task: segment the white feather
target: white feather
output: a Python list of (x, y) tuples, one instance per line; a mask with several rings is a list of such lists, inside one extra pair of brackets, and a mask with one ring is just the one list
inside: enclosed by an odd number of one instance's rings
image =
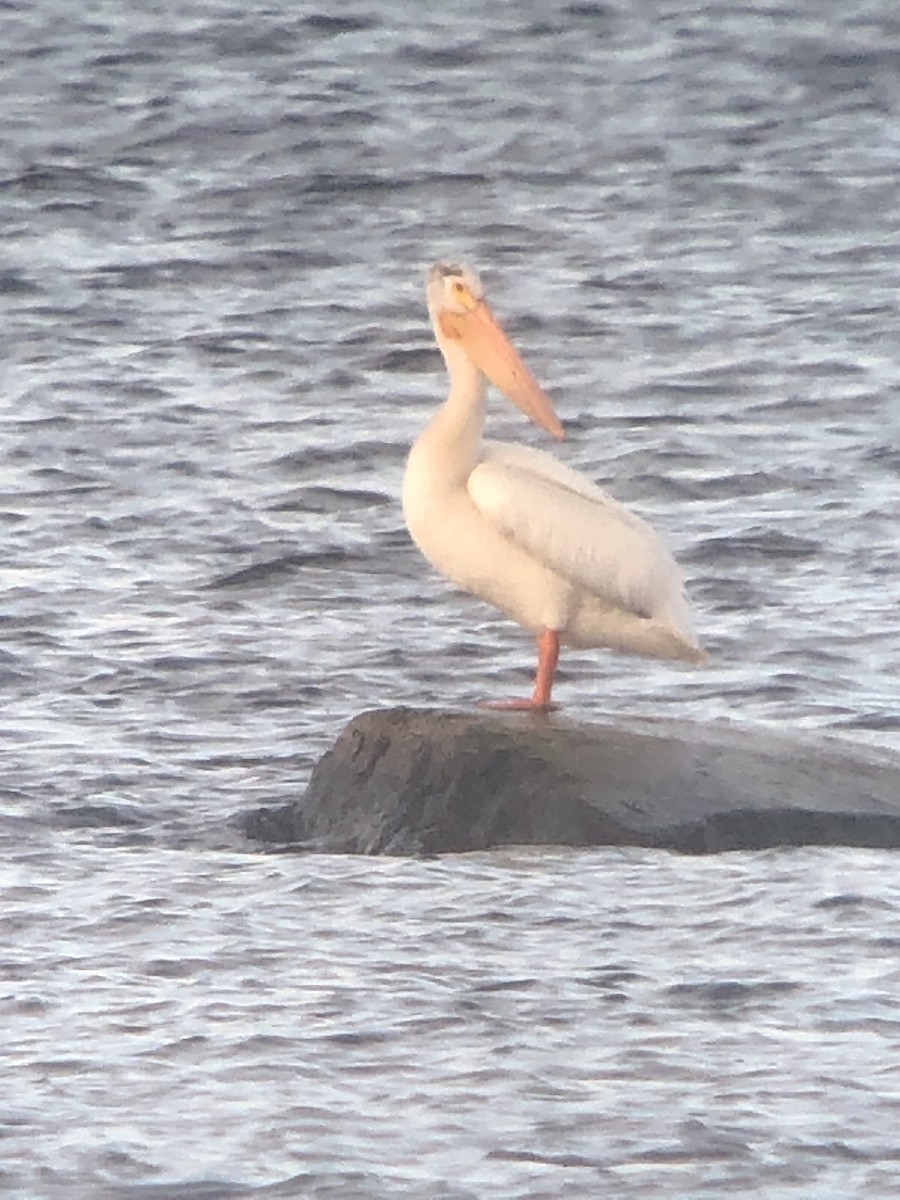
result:
[(602, 604), (666, 622), (690, 642), (694, 637), (680, 571), (657, 531), (617, 502), (604, 490), (547, 453), (517, 444), (485, 441), (480, 461), (468, 478), (468, 493), (481, 514), (509, 539), (578, 588), (592, 593)]

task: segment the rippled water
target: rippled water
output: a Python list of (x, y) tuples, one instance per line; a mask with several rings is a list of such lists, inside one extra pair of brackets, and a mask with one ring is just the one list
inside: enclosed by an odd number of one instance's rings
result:
[(112, 1197), (355, 1196), (893, 1196), (899, 1176), (897, 1056), (900, 1039), (900, 892), (889, 852), (789, 851), (690, 860), (655, 852), (500, 852), (430, 861), (291, 858), (98, 847), (89, 839), (55, 836), (20, 859), (2, 895), (4, 1022), (16, 1035), (7, 1043), (2, 1127), (8, 1194)]
[[(814, 6), (599, 3), (425, 6), (384, 0), (334, 5), (197, 1), (166, 10), (120, 2), (43, 0), (2, 10), (0, 210), (0, 524), (2, 528), (2, 993), (11, 1088), (1, 1110), (0, 1180), (12, 1195), (231, 1196), (273, 1184), (267, 1195), (895, 1195), (897, 1091), (885, 1069), (897, 1047), (894, 859), (838, 850), (691, 861), (653, 855), (524, 853), (420, 864), (260, 858), (238, 838), (232, 818), (257, 804), (292, 800), (317, 756), (350, 716), (377, 703), (463, 703), (528, 687), (532, 650), (520, 632), (432, 577), (407, 540), (397, 502), (405, 450), (445, 388), (422, 304), (423, 269), (442, 255), (470, 259), (569, 427), (561, 454), (663, 528), (685, 568), (711, 665), (694, 671), (585, 653), (564, 658), (558, 695), (574, 718), (657, 713), (801, 729), (897, 747), (900, 442), (896, 300), (900, 286), (900, 22), (887, 0)], [(497, 402), (492, 432), (540, 441)]]

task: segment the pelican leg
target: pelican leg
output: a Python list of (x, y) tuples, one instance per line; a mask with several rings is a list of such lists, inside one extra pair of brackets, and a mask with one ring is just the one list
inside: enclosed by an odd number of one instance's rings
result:
[(539, 658), (532, 699), (532, 707), (549, 710), (554, 707), (551, 702), (551, 694), (560, 652), (560, 645), (558, 633), (550, 629), (542, 631), (537, 640)]
[(558, 632), (546, 629), (537, 637), (538, 653), (538, 663), (532, 697), (528, 699), (503, 701), (487, 701), (482, 703), (482, 707), (506, 710), (528, 711), (546, 713), (556, 710), (559, 706), (551, 701), (552, 688), (559, 657), (560, 644)]

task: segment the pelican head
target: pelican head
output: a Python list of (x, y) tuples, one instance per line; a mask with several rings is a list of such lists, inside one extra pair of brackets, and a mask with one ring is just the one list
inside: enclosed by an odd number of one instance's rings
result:
[(487, 305), (482, 285), (477, 273), (468, 266), (437, 263), (429, 272), (427, 284), (428, 307), (439, 343), (450, 366), (449, 347), (460, 347), (480, 371), (534, 422), (560, 440), (565, 435), (550, 399), (537, 382)]
[(428, 308), (433, 320), (437, 320), (442, 312), (465, 313), (484, 298), (484, 290), (480, 278), (472, 268), (465, 264), (452, 264), (438, 263), (428, 272), (427, 291)]

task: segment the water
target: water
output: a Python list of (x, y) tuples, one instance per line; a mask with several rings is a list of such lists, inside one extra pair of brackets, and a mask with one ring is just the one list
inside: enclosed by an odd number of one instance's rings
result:
[(104, 1197), (381, 1196), (889, 1196), (896, 1191), (900, 956), (896, 931), (900, 898), (889, 852), (783, 851), (691, 860), (647, 851), (509, 851), (428, 861), (274, 857), (105, 847), (57, 833), (18, 859), (2, 897), (4, 1022), (15, 1034), (7, 1041), (2, 1123), (7, 1194)]
[[(852, 851), (781, 852), (694, 862), (655, 854), (529, 852), (421, 863), (260, 857), (239, 838), (234, 818), (258, 804), (293, 800), (314, 761), (352, 714), (379, 703), (453, 704), (528, 689), (532, 650), (520, 633), (430, 575), (405, 536), (397, 500), (405, 451), (445, 387), (423, 309), (423, 270), (439, 256), (470, 260), (570, 431), (561, 453), (661, 527), (684, 565), (711, 666), (699, 671), (574, 652), (563, 659), (558, 696), (575, 719), (663, 713), (898, 747), (900, 407), (895, 305), (899, 281), (900, 23), (887, 1), (800, 6), (466, 3), (431, 11), (395, 0), (341, 5), (184, 3), (173, 13), (135, 4), (39, 2), (2, 10), (0, 209), (2, 610), (2, 990), (6, 1030), (0, 1181), (19, 1196), (720, 1196), (895, 1195), (900, 1174), (896, 1141), (896, 889), (892, 856)], [(541, 442), (497, 401), (491, 432)]]

